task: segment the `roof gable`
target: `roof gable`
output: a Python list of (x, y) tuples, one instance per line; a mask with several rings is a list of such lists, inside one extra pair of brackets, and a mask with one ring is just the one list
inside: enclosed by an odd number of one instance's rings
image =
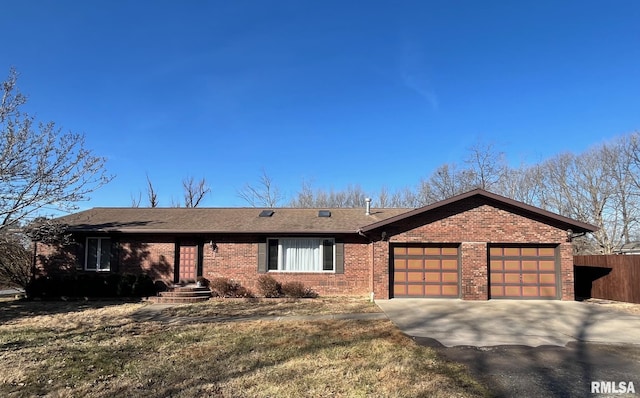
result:
[(451, 207), (459, 206), (468, 201), (479, 198), (489, 203), (512, 212), (520, 214), (528, 218), (534, 219), (564, 229), (571, 229), (575, 232), (592, 232), (598, 229), (596, 226), (578, 221), (520, 202), (487, 191), (482, 189), (476, 189), (471, 191), (419, 208), (369, 224), (360, 230), (364, 233), (407, 220), (413, 217), (419, 216)]

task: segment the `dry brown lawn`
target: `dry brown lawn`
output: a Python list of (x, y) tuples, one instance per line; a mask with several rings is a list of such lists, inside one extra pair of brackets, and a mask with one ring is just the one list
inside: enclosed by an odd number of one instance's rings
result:
[(214, 299), (201, 303), (175, 306), (164, 310), (165, 314), (176, 316), (230, 317), (235, 316), (249, 317), (256, 316), (295, 316), (358, 313), (374, 313), (381, 312), (380, 308), (365, 297), (355, 296), (341, 296), (337, 297), (321, 297), (313, 299)]
[[(0, 304), (0, 397), (130, 397), (134, 396), (159, 397), (416, 397), (424, 396), (445, 397), (487, 396), (487, 390), (468, 375), (466, 368), (439, 358), (430, 348), (419, 346), (401, 333), (388, 321), (295, 321), (281, 322), (263, 321), (204, 323), (197, 322), (181, 325), (154, 321), (136, 322), (135, 312), (149, 304), (139, 303), (30, 302), (3, 300)], [(239, 306), (249, 307), (257, 303), (233, 303), (233, 312), (241, 311)], [(225, 302), (212, 307), (230, 304)]]

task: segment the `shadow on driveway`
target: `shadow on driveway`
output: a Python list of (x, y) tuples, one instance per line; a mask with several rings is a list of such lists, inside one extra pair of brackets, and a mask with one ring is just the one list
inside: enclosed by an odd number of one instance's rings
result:
[(632, 382), (640, 395), (640, 316), (622, 313), (581, 302), (501, 300), (477, 302), (457, 300), (397, 299), (378, 301), (378, 305), (403, 332), (420, 344), (434, 347), (444, 358), (464, 364), (499, 397), (578, 397), (591, 396), (591, 381)]

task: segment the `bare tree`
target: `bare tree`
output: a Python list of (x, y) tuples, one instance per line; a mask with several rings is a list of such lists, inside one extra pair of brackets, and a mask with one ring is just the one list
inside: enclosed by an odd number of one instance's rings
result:
[(149, 207), (153, 208), (158, 207), (158, 200), (157, 193), (155, 190), (148, 174), (146, 175), (147, 183), (147, 196), (149, 204)]
[(290, 206), (300, 208), (310, 208), (315, 206), (315, 197), (311, 183), (307, 181), (303, 181), (301, 188), (296, 197), (291, 200)]
[(242, 189), (237, 192), (237, 195), (248, 203), (251, 207), (271, 207), (269, 208), (277, 207), (283, 199), (283, 196), (278, 187), (274, 183), (271, 177), (267, 174), (265, 170), (262, 170), (262, 174), (257, 184), (255, 185), (246, 184)]
[(543, 168), (545, 189), (542, 200), (551, 210), (569, 217), (598, 226), (600, 229), (593, 234), (602, 253), (611, 253), (619, 243), (619, 224), (614, 220), (617, 216), (612, 206), (614, 187), (610, 174), (605, 166), (602, 151), (598, 148), (594, 148), (578, 156), (571, 154), (561, 154), (545, 162), (541, 167)]
[(32, 277), (31, 260), (32, 256), (29, 244), (20, 234), (14, 232), (0, 231), (0, 285), (25, 288), (30, 282)]
[(308, 182), (303, 181), (301, 189), (298, 194), (289, 204), (293, 207), (312, 208), (316, 207), (339, 208), (353, 208), (365, 206), (365, 200), (367, 196), (360, 185), (348, 185), (346, 189), (338, 191), (332, 189), (328, 191), (320, 189), (314, 190)]
[(70, 243), (70, 236), (66, 232), (67, 226), (50, 219), (38, 218), (25, 227), (0, 230), (0, 285), (15, 287), (20, 287), (26, 289), (35, 276), (35, 271), (33, 261), (33, 242), (41, 242), (46, 244), (67, 245)]
[(377, 207), (384, 208), (392, 207), (391, 206), (391, 200), (389, 191), (387, 187), (383, 186), (380, 190), (377, 196)]
[(538, 165), (528, 166), (522, 165), (518, 168), (506, 168), (503, 176), (498, 183), (494, 185), (492, 191), (502, 195), (524, 203), (544, 208), (547, 208), (541, 199), (544, 186), (541, 167)]
[(471, 180), (470, 185), (474, 188), (481, 188), (487, 190), (491, 190), (504, 178), (507, 168), (505, 160), (504, 153), (497, 151), (494, 144), (478, 142), (468, 149), (468, 155), (465, 161), (468, 167), (467, 172)]
[(142, 197), (142, 196), (141, 192), (138, 192), (138, 196), (137, 197), (133, 194), (130, 195), (131, 199), (131, 207), (134, 208), (139, 208), (141, 203)]
[[(608, 171), (613, 183), (613, 195), (612, 199), (614, 212), (618, 215), (618, 219), (620, 224), (622, 243), (629, 243), (636, 238), (638, 224), (640, 213), (640, 204), (638, 201), (640, 197), (640, 188), (635, 182), (638, 174), (638, 170), (634, 164), (634, 159), (637, 154), (633, 148), (639, 134), (635, 133), (630, 135), (621, 137), (610, 143), (604, 144), (601, 149), (603, 162)], [(636, 231), (635, 235), (632, 231)]]
[(11, 227), (30, 220), (46, 211), (54, 210), (68, 212), (78, 209), (77, 203), (88, 199), (89, 194), (110, 181), (113, 177), (106, 174), (104, 167), (106, 162), (105, 158), (94, 156), (90, 150), (85, 147), (84, 134), (64, 133), (52, 123), (37, 123), (33, 117), (21, 113), (20, 109), (26, 102), (26, 97), (17, 90), (17, 72), (11, 68), (8, 78), (1, 83), (0, 92), (0, 229)]
[(185, 207), (190, 208), (194, 208), (198, 206), (204, 198), (211, 190), (207, 184), (205, 178), (203, 178), (199, 181), (195, 181), (193, 177), (188, 177), (182, 180), (184, 191), (184, 201)]
[(449, 163), (441, 166), (432, 173), (428, 180), (422, 180), (420, 184), (420, 188), (417, 195), (419, 198), (419, 205), (427, 205), (465, 192), (477, 187), (474, 182), (475, 176), (470, 170), (466, 169), (460, 170), (455, 164)]

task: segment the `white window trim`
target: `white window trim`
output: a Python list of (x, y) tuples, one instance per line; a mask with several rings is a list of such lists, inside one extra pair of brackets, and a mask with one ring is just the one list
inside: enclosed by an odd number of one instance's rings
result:
[[(267, 239), (267, 245), (266, 262), (267, 272), (272, 273), (297, 273), (318, 274), (322, 273), (327, 274), (336, 273), (336, 242), (335, 238), (329, 237), (309, 236), (311, 237), (293, 236), (282, 236), (278, 237), (271, 237)], [(332, 243), (332, 262), (333, 270), (325, 270), (321, 269), (316, 271), (294, 270), (284, 270), (280, 268), (282, 267), (281, 260), (281, 256), (282, 250), (280, 240), (283, 239), (316, 239), (320, 240), (321, 268), (324, 263), (324, 257), (323, 242), (329, 239)], [(278, 259), (277, 270), (269, 269), (269, 262), (270, 258), (269, 247), (269, 241), (273, 240), (278, 241)]]
[[(111, 263), (109, 262), (109, 269), (100, 269), (99, 266), (100, 256), (102, 253), (102, 242), (105, 240), (111, 240), (111, 237), (87, 237), (85, 243), (85, 253), (84, 270), (92, 272), (110, 272), (111, 268)], [(98, 242), (98, 251), (99, 253), (96, 258), (97, 263), (95, 268), (88, 269), (89, 252), (88, 254), (89, 248), (89, 239), (96, 239)]]

